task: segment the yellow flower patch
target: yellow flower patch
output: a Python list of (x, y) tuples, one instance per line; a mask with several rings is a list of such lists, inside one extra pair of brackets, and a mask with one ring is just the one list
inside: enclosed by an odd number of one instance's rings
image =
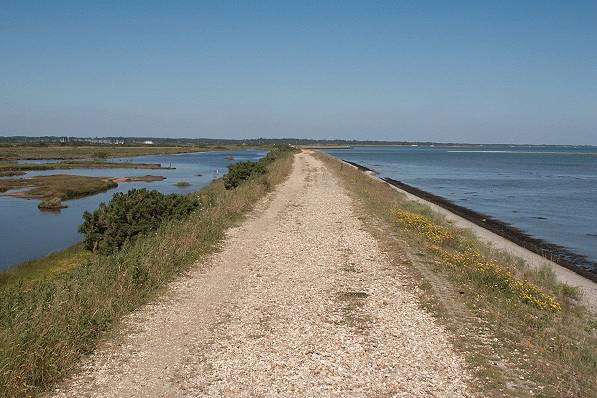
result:
[(446, 228), (437, 225), (430, 219), (422, 215), (402, 210), (397, 210), (396, 215), (400, 222), (409, 228), (417, 231), (436, 244), (440, 244), (445, 243), (454, 239), (453, 233)]
[(534, 284), (526, 280), (517, 279), (511, 271), (494, 260), (485, 258), (477, 248), (469, 246), (459, 250), (447, 249), (440, 246), (455, 239), (454, 232), (446, 228), (437, 225), (429, 218), (422, 215), (402, 210), (396, 210), (396, 217), (402, 225), (421, 234), (431, 242), (433, 251), (449, 265), (462, 267), (473, 272), (486, 283), (497, 289), (509, 291), (525, 302), (545, 310), (559, 311), (562, 307), (555, 298), (542, 290)]

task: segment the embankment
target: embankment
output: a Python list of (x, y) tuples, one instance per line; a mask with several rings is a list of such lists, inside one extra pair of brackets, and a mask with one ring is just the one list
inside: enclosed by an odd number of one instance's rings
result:
[(597, 311), (597, 269), (597, 265), (586, 258), (558, 245), (530, 236), (523, 231), (492, 217), (456, 204), (444, 198), (391, 178), (383, 178), (378, 176), (376, 171), (354, 162), (342, 160), (371, 177), (385, 182), (407, 195), (412, 200), (428, 205), (434, 210), (442, 214), (457, 225), (471, 230), (477, 237), (499, 249), (504, 250), (514, 255), (525, 259), (529, 265), (537, 267), (547, 265), (555, 272), (561, 281), (583, 289), (585, 302), (593, 311)]
[(475, 384), (477, 396), (490, 397), (516, 396), (529, 397), (596, 396), (597, 386), (593, 383), (597, 362), (595, 316), (586, 308), (595, 303), (595, 283), (520, 246), (445, 209), (398, 188), (375, 176), (370, 169), (348, 164), (321, 152), (316, 155), (325, 162), (330, 172), (339, 176), (359, 207), (355, 215), (367, 221), (365, 225), (376, 237), (396, 268), (418, 281), (421, 305), (430, 311), (456, 336), (453, 343), (465, 356), (477, 377)]
[[(37, 272), (46, 262), (23, 267), (0, 286), (0, 387), (0, 397), (34, 396), (41, 393), (71, 370), (82, 356), (93, 351), (100, 337), (117, 326), (122, 317), (152, 299), (170, 281), (193, 266), (197, 260), (218, 249), (218, 243), (224, 238), (226, 230), (240, 220), (262, 198), (288, 175), (292, 164), (292, 151), (273, 159), (267, 166), (267, 173), (249, 180), (232, 190), (226, 190), (221, 178), (198, 192), (201, 208), (182, 221), (167, 222), (156, 231), (139, 238), (114, 254), (85, 256), (73, 266), (70, 253), (50, 259), (58, 267), (65, 266), (51, 273)], [(78, 247), (72, 249), (72, 256), (79, 255), (82, 251)]]

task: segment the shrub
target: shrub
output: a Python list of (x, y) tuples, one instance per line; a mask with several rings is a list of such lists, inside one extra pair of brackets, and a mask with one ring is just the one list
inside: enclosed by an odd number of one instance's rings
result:
[(109, 157), (109, 153), (105, 151), (98, 151), (92, 154), (94, 158), (99, 160), (106, 159)]
[(192, 196), (174, 194), (166, 195), (154, 190), (134, 189), (124, 193), (116, 193), (108, 204), (103, 203), (92, 213), (86, 211), (83, 215), (84, 223), (79, 227), (79, 231), (85, 235), (84, 242), (86, 249), (99, 252), (103, 254), (109, 254), (118, 250), (127, 242), (133, 240), (136, 236), (157, 229), (164, 221), (184, 218), (199, 206), (198, 199)]
[(297, 149), (289, 145), (274, 145), (264, 158), (260, 159), (261, 163), (268, 164), (278, 159), (282, 158), (286, 156), (290, 153), (298, 152)]
[(266, 167), (273, 162), (287, 156), (291, 153), (297, 152), (297, 149), (288, 145), (274, 145), (267, 155), (256, 162), (247, 161), (234, 163), (228, 166), (229, 171), (223, 177), (224, 185), (227, 190), (238, 187), (242, 183), (252, 177), (265, 174), (267, 171)]
[(50, 197), (52, 198), (47, 198), (43, 200), (38, 204), (38, 208), (44, 210), (59, 210), (68, 206), (64, 204), (63, 204), (60, 198), (56, 197)]
[(254, 176), (265, 174), (266, 170), (264, 162), (260, 161), (256, 162), (248, 161), (244, 161), (231, 164), (228, 167), (229, 171), (223, 176), (224, 187), (229, 190), (238, 187), (243, 182)]

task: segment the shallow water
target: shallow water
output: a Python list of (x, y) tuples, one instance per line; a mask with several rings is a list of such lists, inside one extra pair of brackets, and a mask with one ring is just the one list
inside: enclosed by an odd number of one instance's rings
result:
[[(80, 241), (82, 237), (77, 231), (78, 226), (82, 221), (82, 213), (87, 210), (91, 211), (97, 208), (100, 202), (108, 202), (115, 192), (125, 192), (134, 188), (156, 189), (164, 193), (186, 193), (196, 191), (227, 171), (228, 164), (238, 161), (260, 159), (266, 152), (257, 150), (246, 150), (242, 151), (219, 151), (184, 154), (142, 156), (130, 158), (110, 159), (112, 161), (147, 163), (161, 163), (164, 167), (173, 166), (175, 170), (127, 169), (81, 169), (30, 171), (24, 177), (39, 175), (62, 174), (72, 174), (92, 176), (108, 176), (112, 177), (146, 175), (158, 175), (166, 177), (164, 181), (119, 183), (118, 187), (102, 193), (80, 199), (65, 201), (68, 207), (59, 213), (42, 212), (37, 208), (38, 200), (0, 196), (0, 270), (22, 261), (46, 255), (50, 252), (60, 250)], [(181, 188), (174, 185), (179, 181), (188, 181), (190, 186)], [(234, 160), (225, 158), (233, 156)]]
[(394, 147), (358, 147), (348, 150), (327, 150), (331, 155), (361, 164), (375, 170), (383, 177), (390, 177), (448, 199), (457, 204), (488, 215), (509, 223), (535, 237), (566, 247), (579, 254), (587, 256), (590, 261), (597, 262), (597, 147), (527, 147), (493, 146), (484, 148)]

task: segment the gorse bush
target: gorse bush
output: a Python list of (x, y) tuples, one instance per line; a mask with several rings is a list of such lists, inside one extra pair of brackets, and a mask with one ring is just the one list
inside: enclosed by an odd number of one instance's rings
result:
[(292, 153), (298, 152), (299, 150), (289, 145), (274, 145), (264, 158), (263, 157), (260, 161), (266, 164), (270, 163), (274, 161), (285, 157)]
[(139, 235), (156, 229), (165, 221), (185, 218), (200, 205), (197, 198), (192, 196), (174, 194), (166, 195), (154, 190), (134, 189), (124, 193), (116, 193), (108, 204), (103, 203), (92, 213), (86, 211), (83, 215), (84, 223), (79, 227), (79, 231), (85, 235), (84, 244), (88, 250), (105, 254), (109, 254), (118, 250), (127, 242), (132, 240)]
[(274, 145), (267, 155), (256, 162), (248, 161), (234, 163), (228, 166), (229, 171), (223, 176), (224, 185), (226, 189), (230, 189), (237, 188), (239, 185), (253, 177), (266, 174), (268, 165), (277, 160), (285, 157), (298, 150), (288, 145)]
[(223, 176), (224, 188), (229, 189), (235, 188), (245, 181), (255, 176), (261, 175), (266, 173), (266, 169), (264, 163), (260, 161), (256, 162), (248, 161), (244, 161), (231, 164), (228, 167), (229, 171)]

